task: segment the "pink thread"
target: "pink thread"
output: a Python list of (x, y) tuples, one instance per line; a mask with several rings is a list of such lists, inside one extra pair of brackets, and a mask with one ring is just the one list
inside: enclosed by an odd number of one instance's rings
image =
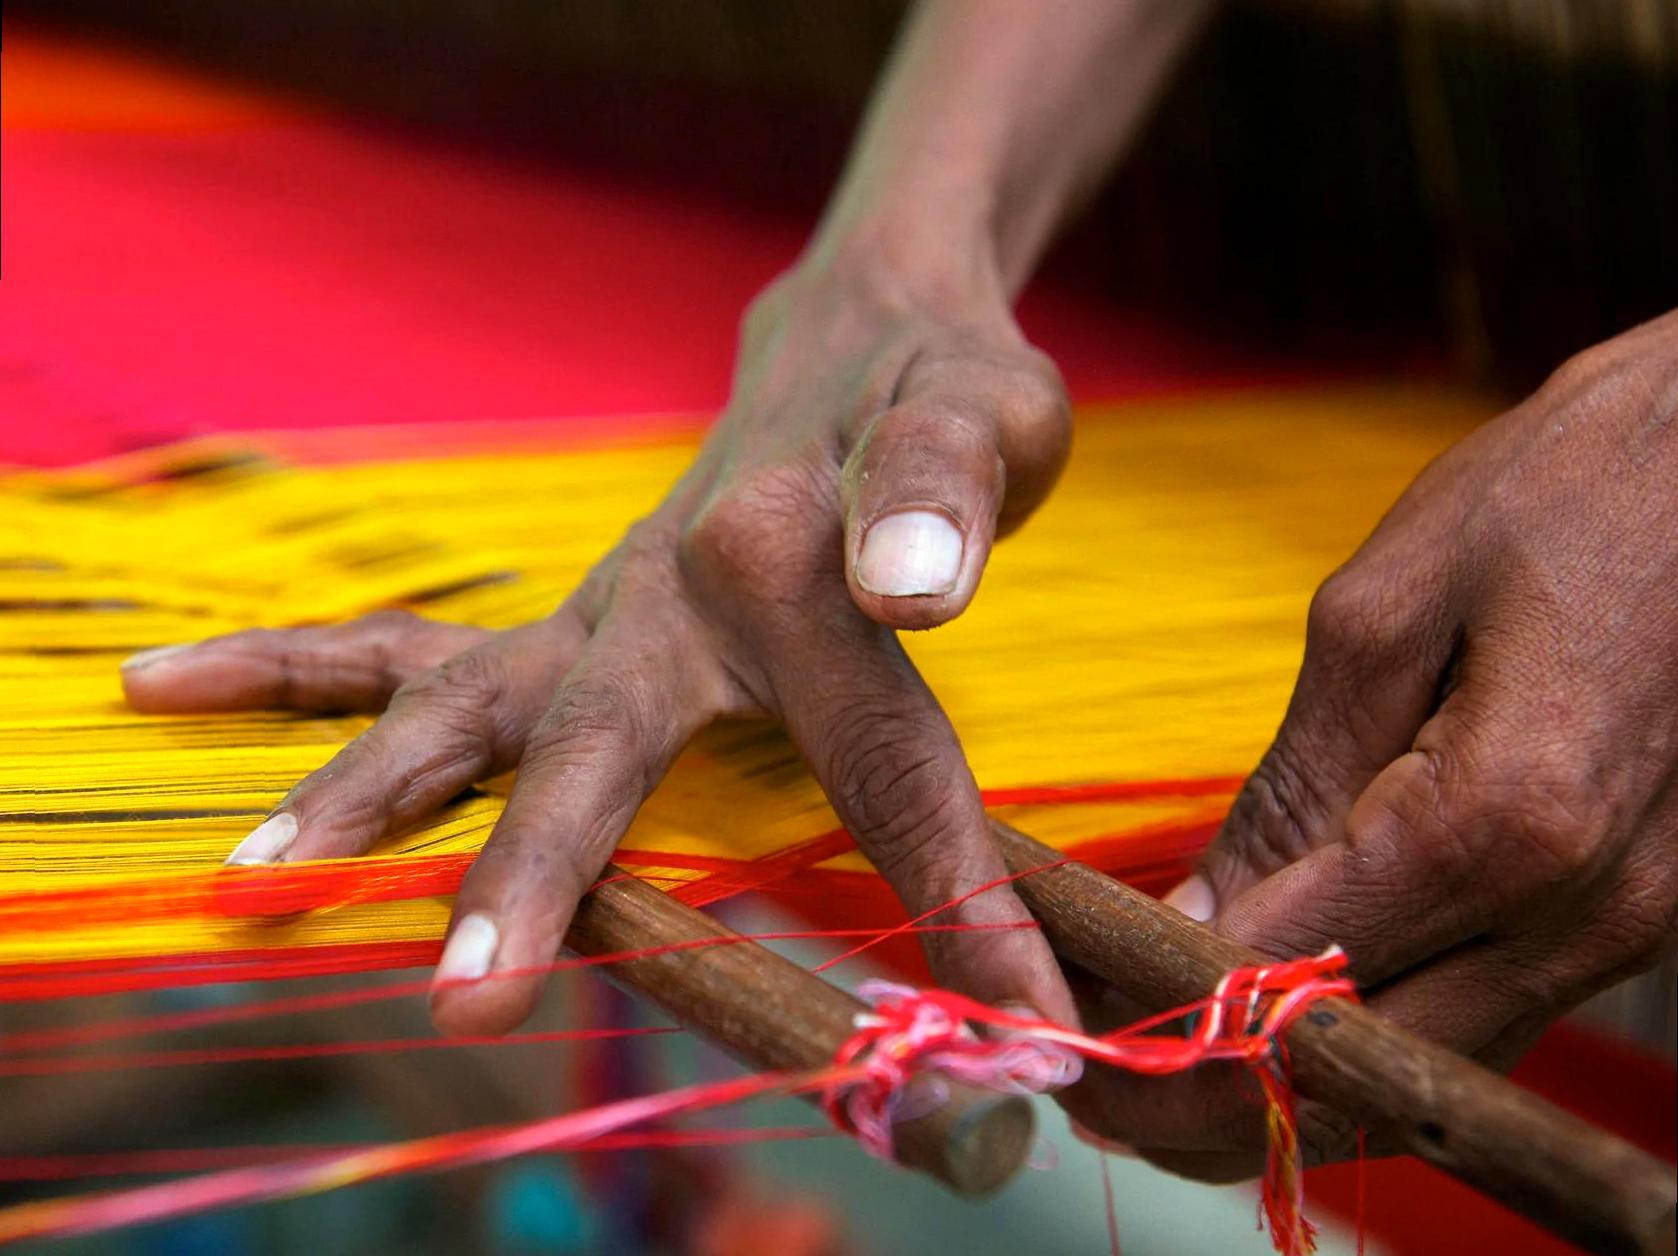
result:
[(933, 1078), (912, 1089), (910, 1083), (927, 1069), (997, 1093), (1038, 1094), (1071, 1084), (1082, 1074), (1082, 1059), (1074, 1049), (1017, 1032), (1003, 1038), (981, 1039), (969, 1025), (964, 1001), (946, 998), (942, 991), (924, 991), (880, 980), (870, 980), (860, 985), (858, 994), (873, 1005), (873, 1011), (856, 1016), (857, 1034), (840, 1050), (835, 1063), (846, 1066), (860, 1059), (864, 1075), (856, 1081), (828, 1088), (823, 1104), (838, 1124), (853, 1131), (861, 1145), (874, 1157), (892, 1158), (892, 1125), (946, 1100)]

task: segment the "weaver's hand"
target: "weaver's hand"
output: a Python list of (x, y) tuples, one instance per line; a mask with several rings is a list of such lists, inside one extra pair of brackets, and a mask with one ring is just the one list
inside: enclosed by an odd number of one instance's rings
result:
[[(387, 612), (341, 626), (246, 632), (132, 660), (123, 673), (128, 698), (141, 711), (174, 712), (259, 707), (384, 710), (376, 724), (298, 786), (232, 856), (235, 863), (357, 856), (388, 835), (417, 824), (476, 781), (518, 767), (510, 802), (461, 889), (439, 978), (467, 979), (551, 961), (580, 896), (596, 878), (643, 800), (692, 733), (718, 717), (769, 714), (783, 721), (843, 820), (913, 913), (924, 912), (1005, 874), (953, 729), (899, 645), (894, 629), (932, 627), (958, 615), (973, 597), (996, 533), (1021, 521), (1050, 488), (1067, 452), (1068, 414), (1056, 371), (1018, 334), (999, 286), (926, 298), (888, 282), (797, 270), (767, 291), (746, 318), (734, 397), (690, 471), (549, 619), (498, 635)], [(939, 980), (982, 998), (1024, 1001), (1050, 1014), (1070, 1015), (1070, 1002), (1048, 947), (1035, 931), (947, 933), (928, 949)], [(444, 1029), (469, 1033), (507, 1031), (525, 1017), (541, 985), (533, 978), (441, 985), (433, 1009)], [(1024, 906), (1003, 886), (946, 913), (940, 922), (1025, 920)]]
[[(1293, 957), (1341, 944), (1371, 1005), (1409, 1029), (1506, 1069), (1556, 1016), (1622, 977), (1650, 967), (1673, 940), (1678, 889), (1678, 353), (1678, 313), (1578, 355), (1522, 405), (1474, 433), (1425, 470), (1356, 555), (1323, 585), (1311, 608), (1303, 666), (1284, 723), (1193, 878), (1171, 896), (1177, 907), (1267, 954)], [(1122, 1084), (1108, 1075), (1072, 1100), (1082, 1123), (1147, 1150), (1222, 1151), (1256, 1139), (1258, 1105), (1195, 1082)], [(1318, 1156), (1346, 1153), (1346, 1128), (1307, 1122)], [(1173, 1167), (1217, 1172), (1240, 1163), (1172, 1155)]]

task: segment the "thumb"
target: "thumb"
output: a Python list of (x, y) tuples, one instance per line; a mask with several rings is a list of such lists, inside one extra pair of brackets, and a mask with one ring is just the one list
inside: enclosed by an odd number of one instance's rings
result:
[(959, 368), (924, 368), (908, 381), (897, 404), (873, 417), (859, 434), (847, 457), (842, 483), (846, 522), (846, 573), (852, 597), (866, 615), (885, 626), (906, 629), (929, 628), (956, 618), (972, 600), (998, 530), (998, 518), (1014, 523), (1042, 499), (1066, 457), (1068, 425), (1064, 395), (1051, 371), (965, 363)]

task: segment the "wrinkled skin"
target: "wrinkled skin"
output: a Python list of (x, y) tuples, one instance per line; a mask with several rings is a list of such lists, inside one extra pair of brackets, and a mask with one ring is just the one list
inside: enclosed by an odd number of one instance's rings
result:
[[(1508, 1069), (1551, 1021), (1589, 996), (1658, 962), (1678, 930), (1678, 377), (1678, 313), (1577, 355), (1526, 402), (1470, 435), (1422, 472), (1357, 553), (1321, 586), (1310, 609), (1304, 662), (1281, 728), (1177, 904), (1265, 954), (1290, 957), (1342, 945), (1371, 1006), (1400, 1024), (1499, 1069)], [(1217, 1154), (1257, 1144), (1256, 1108), (1226, 1076), (1134, 1085), (1103, 1073), (1067, 1100), (1085, 1126), (1157, 1153), (1171, 1167), (1208, 1176), (1237, 1176), (1255, 1168), (1250, 1156)], [(1348, 1155), (1353, 1131), (1321, 1110), (1311, 1110), (1304, 1132), (1316, 1158)]]
[[(246, 632), (134, 661), (123, 671), (128, 698), (139, 710), (170, 712), (270, 706), (385, 711), (374, 726), (290, 792), (275, 813), (295, 819), (297, 834), (268, 860), (356, 856), (386, 835), (419, 823), (475, 781), (518, 767), (507, 808), (459, 894), (443, 976), (474, 971), (462, 948), (493, 949), (493, 969), (537, 967), (553, 957), (579, 897), (601, 870), (639, 806), (695, 731), (718, 717), (769, 715), (783, 722), (842, 819), (912, 913), (924, 912), (1005, 874), (955, 734), (892, 630), (930, 627), (956, 616), (972, 599), (996, 532), (1016, 526), (1047, 493), (1066, 458), (1070, 420), (1056, 370), (1019, 335), (999, 286), (919, 294), (864, 275), (797, 272), (770, 287), (746, 317), (733, 398), (689, 471), (651, 515), (636, 523), (552, 617), (499, 635), (388, 612), (341, 626)], [(928, 949), (940, 981), (982, 998), (1020, 1002), (1069, 1018), (1074, 1008), (1046, 942), (1032, 930), (946, 934)], [(960, 537), (960, 564), (933, 590), (894, 595), (890, 566), (866, 561), (863, 538), (878, 521), (909, 511)], [(432, 1006), (439, 1026), (459, 1034), (507, 1031), (528, 1015), (541, 982), (522, 977), (437, 987)], [(1020, 900), (1005, 886), (979, 895), (940, 918), (972, 922), (1025, 920)]]

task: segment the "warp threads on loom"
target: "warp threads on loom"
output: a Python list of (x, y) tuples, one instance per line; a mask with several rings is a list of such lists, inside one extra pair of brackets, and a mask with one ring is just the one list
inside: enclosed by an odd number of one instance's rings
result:
[[(890, 1154), (892, 1120), (909, 1116), (903, 1097), (920, 1074), (933, 1069), (1000, 1092), (1034, 1093), (1071, 1083), (1088, 1059), (1147, 1074), (1178, 1073), (1208, 1059), (1239, 1059), (1256, 1068), (1266, 1093), (1270, 1145), (1262, 1208), (1274, 1243), (1283, 1256), (1301, 1256), (1314, 1250), (1313, 1228), (1303, 1219), (1295, 1115), (1278, 1036), (1317, 998), (1354, 996), (1343, 953), (1335, 947), (1320, 957), (1229, 973), (1209, 998), (1097, 1038), (1049, 1021), (1011, 1014), (950, 992), (868, 982), (862, 991), (876, 1002), (828, 1066), (805, 1074), (759, 1074), (624, 1100), (535, 1122), (240, 1166), (131, 1190), (34, 1202), (0, 1209), (0, 1242), (85, 1233), (200, 1211), (313, 1192), (398, 1174), (482, 1164), (536, 1151), (581, 1150), (606, 1135), (768, 1095), (818, 1093), (838, 1123), (876, 1154)], [(1146, 1032), (1194, 1015), (1191, 1035), (1176, 1037)], [(589, 963), (636, 958), (639, 952), (587, 959)], [(1003, 1031), (982, 1037), (974, 1026)]]
[[(1231, 972), (1208, 998), (1097, 1038), (1049, 1021), (1004, 1012), (950, 992), (868, 982), (862, 989), (875, 1003), (828, 1067), (804, 1074), (759, 1074), (630, 1099), (518, 1126), (491, 1128), (383, 1145), (253, 1163), (132, 1190), (35, 1202), (0, 1209), (0, 1242), (82, 1233), (337, 1187), (395, 1174), (481, 1164), (535, 1151), (580, 1150), (621, 1131), (767, 1095), (818, 1093), (837, 1122), (876, 1154), (890, 1153), (890, 1121), (907, 1117), (902, 1097), (920, 1074), (935, 1069), (979, 1086), (1016, 1093), (1036, 1093), (1075, 1081), (1087, 1059), (1146, 1074), (1178, 1073), (1208, 1059), (1240, 1059), (1255, 1068), (1265, 1091), (1270, 1142), (1262, 1208), (1275, 1248), (1285, 1256), (1301, 1256), (1314, 1250), (1313, 1229), (1303, 1216), (1294, 1107), (1279, 1036), (1319, 997), (1355, 997), (1344, 954), (1333, 947), (1321, 957)], [(1147, 1032), (1194, 1016), (1194, 1028), (1186, 1038)], [(981, 1037), (976, 1025), (1002, 1032)]]

